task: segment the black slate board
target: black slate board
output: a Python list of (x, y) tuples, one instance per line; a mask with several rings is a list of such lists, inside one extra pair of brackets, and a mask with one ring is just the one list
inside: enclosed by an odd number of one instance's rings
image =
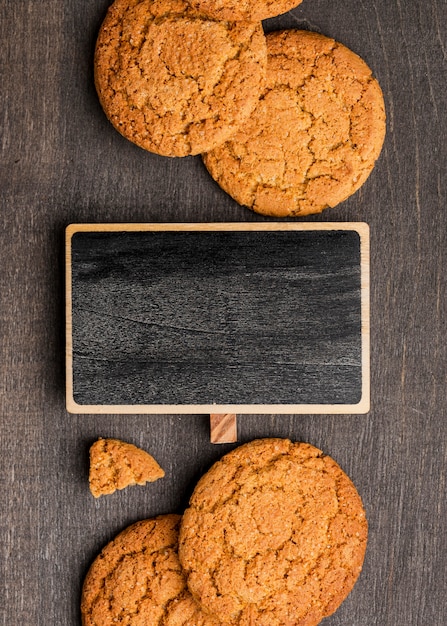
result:
[(67, 230), (67, 409), (72, 412), (221, 412), (366, 412), (369, 406), (368, 231), (366, 224), (272, 224), (166, 225), (71, 225)]

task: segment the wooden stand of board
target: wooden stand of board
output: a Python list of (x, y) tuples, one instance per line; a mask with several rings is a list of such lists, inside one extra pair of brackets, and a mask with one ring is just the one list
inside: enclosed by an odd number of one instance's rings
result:
[(66, 229), (66, 406), (71, 413), (109, 413), (210, 414), (211, 440), (220, 443), (237, 441), (236, 414), (361, 414), (369, 411), (369, 229), (365, 223), (252, 222), (246, 223), (172, 224), (73, 224)]
[(237, 441), (237, 419), (236, 414), (230, 413), (225, 414), (210, 414), (210, 437), (211, 443), (233, 443)]

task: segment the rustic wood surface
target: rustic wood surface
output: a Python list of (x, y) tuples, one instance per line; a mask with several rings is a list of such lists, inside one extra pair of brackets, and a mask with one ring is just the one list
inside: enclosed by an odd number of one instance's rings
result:
[[(1, 66), (0, 293), (1, 529), (0, 624), (72, 626), (80, 624), (79, 600), (82, 577), (98, 550), (124, 526), (143, 517), (182, 509), (198, 476), (231, 446), (210, 444), (209, 417), (196, 415), (174, 416), (67, 415), (64, 406), (64, 229), (69, 222), (264, 221), (232, 201), (209, 178), (199, 158), (167, 159), (144, 153), (115, 132), (102, 113), (92, 84), (92, 50), (108, 1), (17, 0), (0, 2)], [(313, 443), (335, 458), (352, 477), (364, 500), (370, 522), (370, 539), (362, 576), (348, 599), (325, 623), (329, 626), (445, 626), (447, 611), (447, 518), (446, 283), (447, 251), (446, 185), (447, 141), (446, 91), (447, 7), (445, 0), (359, 1), (305, 0), (296, 10), (267, 23), (265, 28), (304, 27), (332, 36), (353, 49), (370, 64), (383, 87), (388, 115), (388, 131), (383, 153), (370, 179), (354, 197), (314, 220), (367, 221), (371, 229), (371, 409), (368, 415), (270, 415), (237, 417), (239, 442), (263, 436), (282, 436)], [(134, 487), (95, 502), (88, 491), (88, 446), (99, 436), (121, 437), (149, 450), (166, 470), (166, 478), (146, 487)]]

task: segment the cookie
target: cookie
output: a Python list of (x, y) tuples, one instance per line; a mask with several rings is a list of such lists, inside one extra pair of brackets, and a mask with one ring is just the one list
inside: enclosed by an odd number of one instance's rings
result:
[(182, 521), (179, 540), (179, 557), (186, 574), (190, 591), (203, 608), (229, 624), (248, 626), (313, 626), (335, 611), (351, 590), (362, 568), (367, 539), (367, 522), (361, 500), (352, 482), (335, 461), (313, 446), (284, 439), (262, 439), (240, 446), (219, 460), (198, 482)]
[(203, 14), (217, 19), (226, 20), (262, 20), (280, 15), (292, 9), (301, 4), (302, 0), (189, 0), (190, 5)]
[(153, 482), (165, 475), (164, 471), (150, 454), (132, 444), (115, 439), (109, 438), (104, 439), (100, 438), (92, 445), (89, 453), (90, 457), (89, 480), (90, 491), (94, 497), (113, 493), (130, 485), (143, 485), (147, 482)]
[(385, 113), (383, 96), (379, 84), (364, 61), (346, 47), (332, 39), (316, 33), (296, 30), (286, 30), (267, 34), (268, 63), (267, 68), (267, 85), (254, 112), (243, 126), (223, 145), (204, 155), (204, 162), (211, 175), (227, 193), (238, 202), (261, 214), (281, 217), (306, 215), (320, 212), (345, 200), (360, 188), (370, 174), (381, 151), (385, 135)]
[(124, 530), (104, 548), (92, 564), (87, 574), (83, 585), (81, 602), (82, 626), (107, 626), (117, 623), (128, 626), (156, 625), (161, 626), (218, 626), (218, 622), (202, 612), (188, 591), (177, 553), (179, 515), (165, 515), (135, 523)]
[(265, 84), (267, 51), (261, 22), (230, 22), (206, 18), (192, 9), (185, 0), (116, 0), (109, 9), (99, 33), (96, 46), (94, 64), (95, 83), (101, 104), (109, 120), (122, 135), (142, 148), (166, 156), (188, 156), (210, 150), (225, 141), (251, 113)]

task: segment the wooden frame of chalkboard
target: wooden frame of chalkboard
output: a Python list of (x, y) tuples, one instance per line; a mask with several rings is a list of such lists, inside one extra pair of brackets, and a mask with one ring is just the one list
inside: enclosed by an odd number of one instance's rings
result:
[(232, 223), (72, 224), (66, 228), (66, 407), (70, 413), (260, 414), (320, 414), (367, 413), (370, 405), (369, 268), (369, 226), (364, 223), (263, 222), (259, 223)]

